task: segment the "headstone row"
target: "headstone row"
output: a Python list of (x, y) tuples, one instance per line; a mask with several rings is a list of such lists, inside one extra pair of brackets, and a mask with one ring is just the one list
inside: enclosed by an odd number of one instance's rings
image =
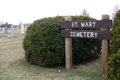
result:
[[(3, 26), (1, 27), (0, 28), (0, 32), (3, 33), (8, 34), (9, 32), (8, 27), (6, 26), (7, 27)], [(11, 31), (12, 35), (7, 37), (10, 37), (15, 38), (16, 36), (14, 32), (14, 28), (12, 24), (10, 25), (9, 24), (9, 28), (11, 26)], [(21, 25), (21, 34), (24, 34), (24, 30), (27, 31), (28, 26), (23, 27), (25, 26), (22, 24)], [(17, 28), (18, 30), (18, 25)]]
[[(7, 25), (6, 27), (1, 28), (0, 26), (0, 31), (3, 33), (8, 34), (9, 32)], [(11, 25), (11, 29), (12, 35), (11, 36), (7, 36), (10, 37), (15, 38), (17, 36), (14, 34), (14, 30), (13, 25)]]

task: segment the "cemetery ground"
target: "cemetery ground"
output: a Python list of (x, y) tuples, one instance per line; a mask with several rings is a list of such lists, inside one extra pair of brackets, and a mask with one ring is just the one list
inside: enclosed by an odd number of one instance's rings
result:
[[(16, 36), (18, 37), (14, 38), (7, 37), (9, 36), (7, 35), (11, 35), (11, 31), (9, 34), (0, 33), (1, 37), (0, 35), (0, 80), (104, 80), (104, 79), (101, 78), (102, 71), (101, 62), (101, 55), (98, 56), (100, 57), (94, 60), (89, 62), (85, 62), (77, 64), (78, 65), (73, 64), (73, 68), (70, 70), (69, 71), (65, 69), (65, 65), (59, 65), (48, 67), (43, 67), (29, 64), (25, 59), (24, 56), (24, 51), (22, 47), (22, 42), (25, 35), (26, 34), (21, 34), (21, 31), (19, 27), (18, 31), (15, 27), (14, 31)], [(106, 79), (106, 80), (110, 80), (111, 79)]]

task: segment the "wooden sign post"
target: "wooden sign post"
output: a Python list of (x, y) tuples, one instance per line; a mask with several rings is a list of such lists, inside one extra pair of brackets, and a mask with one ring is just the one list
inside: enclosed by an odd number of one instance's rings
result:
[[(108, 48), (109, 40), (110, 39), (112, 38), (112, 34), (111, 31), (107, 30), (111, 27), (109, 26), (112, 26), (112, 20), (109, 20), (109, 15), (102, 15), (102, 20), (92, 20), (76, 21), (71, 21), (71, 17), (67, 17), (63, 18), (66, 20), (62, 22), (61, 23), (61, 28), (65, 28), (65, 30), (61, 30), (61, 37), (65, 37), (65, 46), (66, 62), (66, 69), (69, 70), (72, 68), (72, 38), (79, 38), (94, 39), (102, 39), (102, 78), (107, 78), (107, 73), (106, 58), (108, 52)], [(100, 29), (99, 31), (95, 30), (72, 30), (72, 28), (102, 28), (101, 32)]]
[[(66, 62), (66, 69), (69, 70), (72, 68), (72, 38), (65, 38), (65, 48)], [(64, 20), (67, 21), (71, 21), (71, 17), (64, 17)], [(66, 32), (68, 30), (71, 30), (71, 28), (65, 28)]]
[[(108, 53), (108, 49), (109, 45), (108, 43), (110, 42), (106, 39), (102, 39), (102, 78), (107, 78), (108, 73), (107, 72), (107, 66), (106, 61), (106, 57)], [(102, 20), (108, 20), (109, 19), (109, 15), (102, 15)], [(105, 28), (101, 30), (103, 30), (108, 31), (107, 27), (105, 30)]]

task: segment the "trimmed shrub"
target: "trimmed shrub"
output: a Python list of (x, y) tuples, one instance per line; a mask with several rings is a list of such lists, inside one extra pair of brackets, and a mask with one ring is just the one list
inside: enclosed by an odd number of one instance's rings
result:
[(110, 45), (110, 53), (108, 54), (107, 61), (108, 72), (109, 76), (115, 80), (119, 80), (120, 78), (120, 10), (119, 10), (116, 15), (114, 19), (113, 27), (112, 32), (112, 39)]
[[(64, 18), (61, 16), (58, 16), (54, 17), (45, 18), (38, 20), (34, 21), (34, 23), (33, 24), (29, 26), (23, 41), (23, 47), (25, 51), (25, 56), (26, 60), (32, 64), (38, 64), (36, 65), (46, 66), (50, 65), (59, 64), (65, 63), (65, 38), (62, 38), (61, 35), (61, 26), (60, 26), (62, 21), (64, 21)], [(87, 39), (73, 38), (72, 42), (73, 46), (72, 45), (73, 53), (73, 62), (78, 62), (82, 60), (84, 60), (89, 57), (90, 54), (99, 54), (101, 50), (101, 40), (93, 39)], [(96, 20), (94, 19), (89, 17), (77, 16), (71, 16), (73, 21), (84, 20)]]

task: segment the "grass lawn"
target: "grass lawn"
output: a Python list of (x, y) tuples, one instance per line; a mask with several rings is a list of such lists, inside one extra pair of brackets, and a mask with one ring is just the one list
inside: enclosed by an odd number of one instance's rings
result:
[[(18, 37), (14, 38), (11, 38), (6, 36), (11, 35), (11, 30), (9, 34), (5, 34), (0, 32), (0, 65), (0, 80), (104, 80), (104, 79), (101, 78), (101, 71), (102, 73), (101, 64), (101, 54), (99, 58), (89, 63), (80, 64), (76, 65), (73, 65), (73, 68), (69, 71), (66, 70), (64, 64), (63, 66), (57, 65), (59, 66), (48, 67), (44, 67), (33, 65), (31, 65), (27, 62), (26, 61), (24, 55), (24, 51), (22, 47), (22, 42), (25, 35), (26, 34), (21, 34), (20, 28), (19, 30), (15, 29), (15, 35)], [(106, 79), (106, 80), (110, 80), (111, 79)], [(60, 72), (57, 71), (61, 70), (60, 71)]]

